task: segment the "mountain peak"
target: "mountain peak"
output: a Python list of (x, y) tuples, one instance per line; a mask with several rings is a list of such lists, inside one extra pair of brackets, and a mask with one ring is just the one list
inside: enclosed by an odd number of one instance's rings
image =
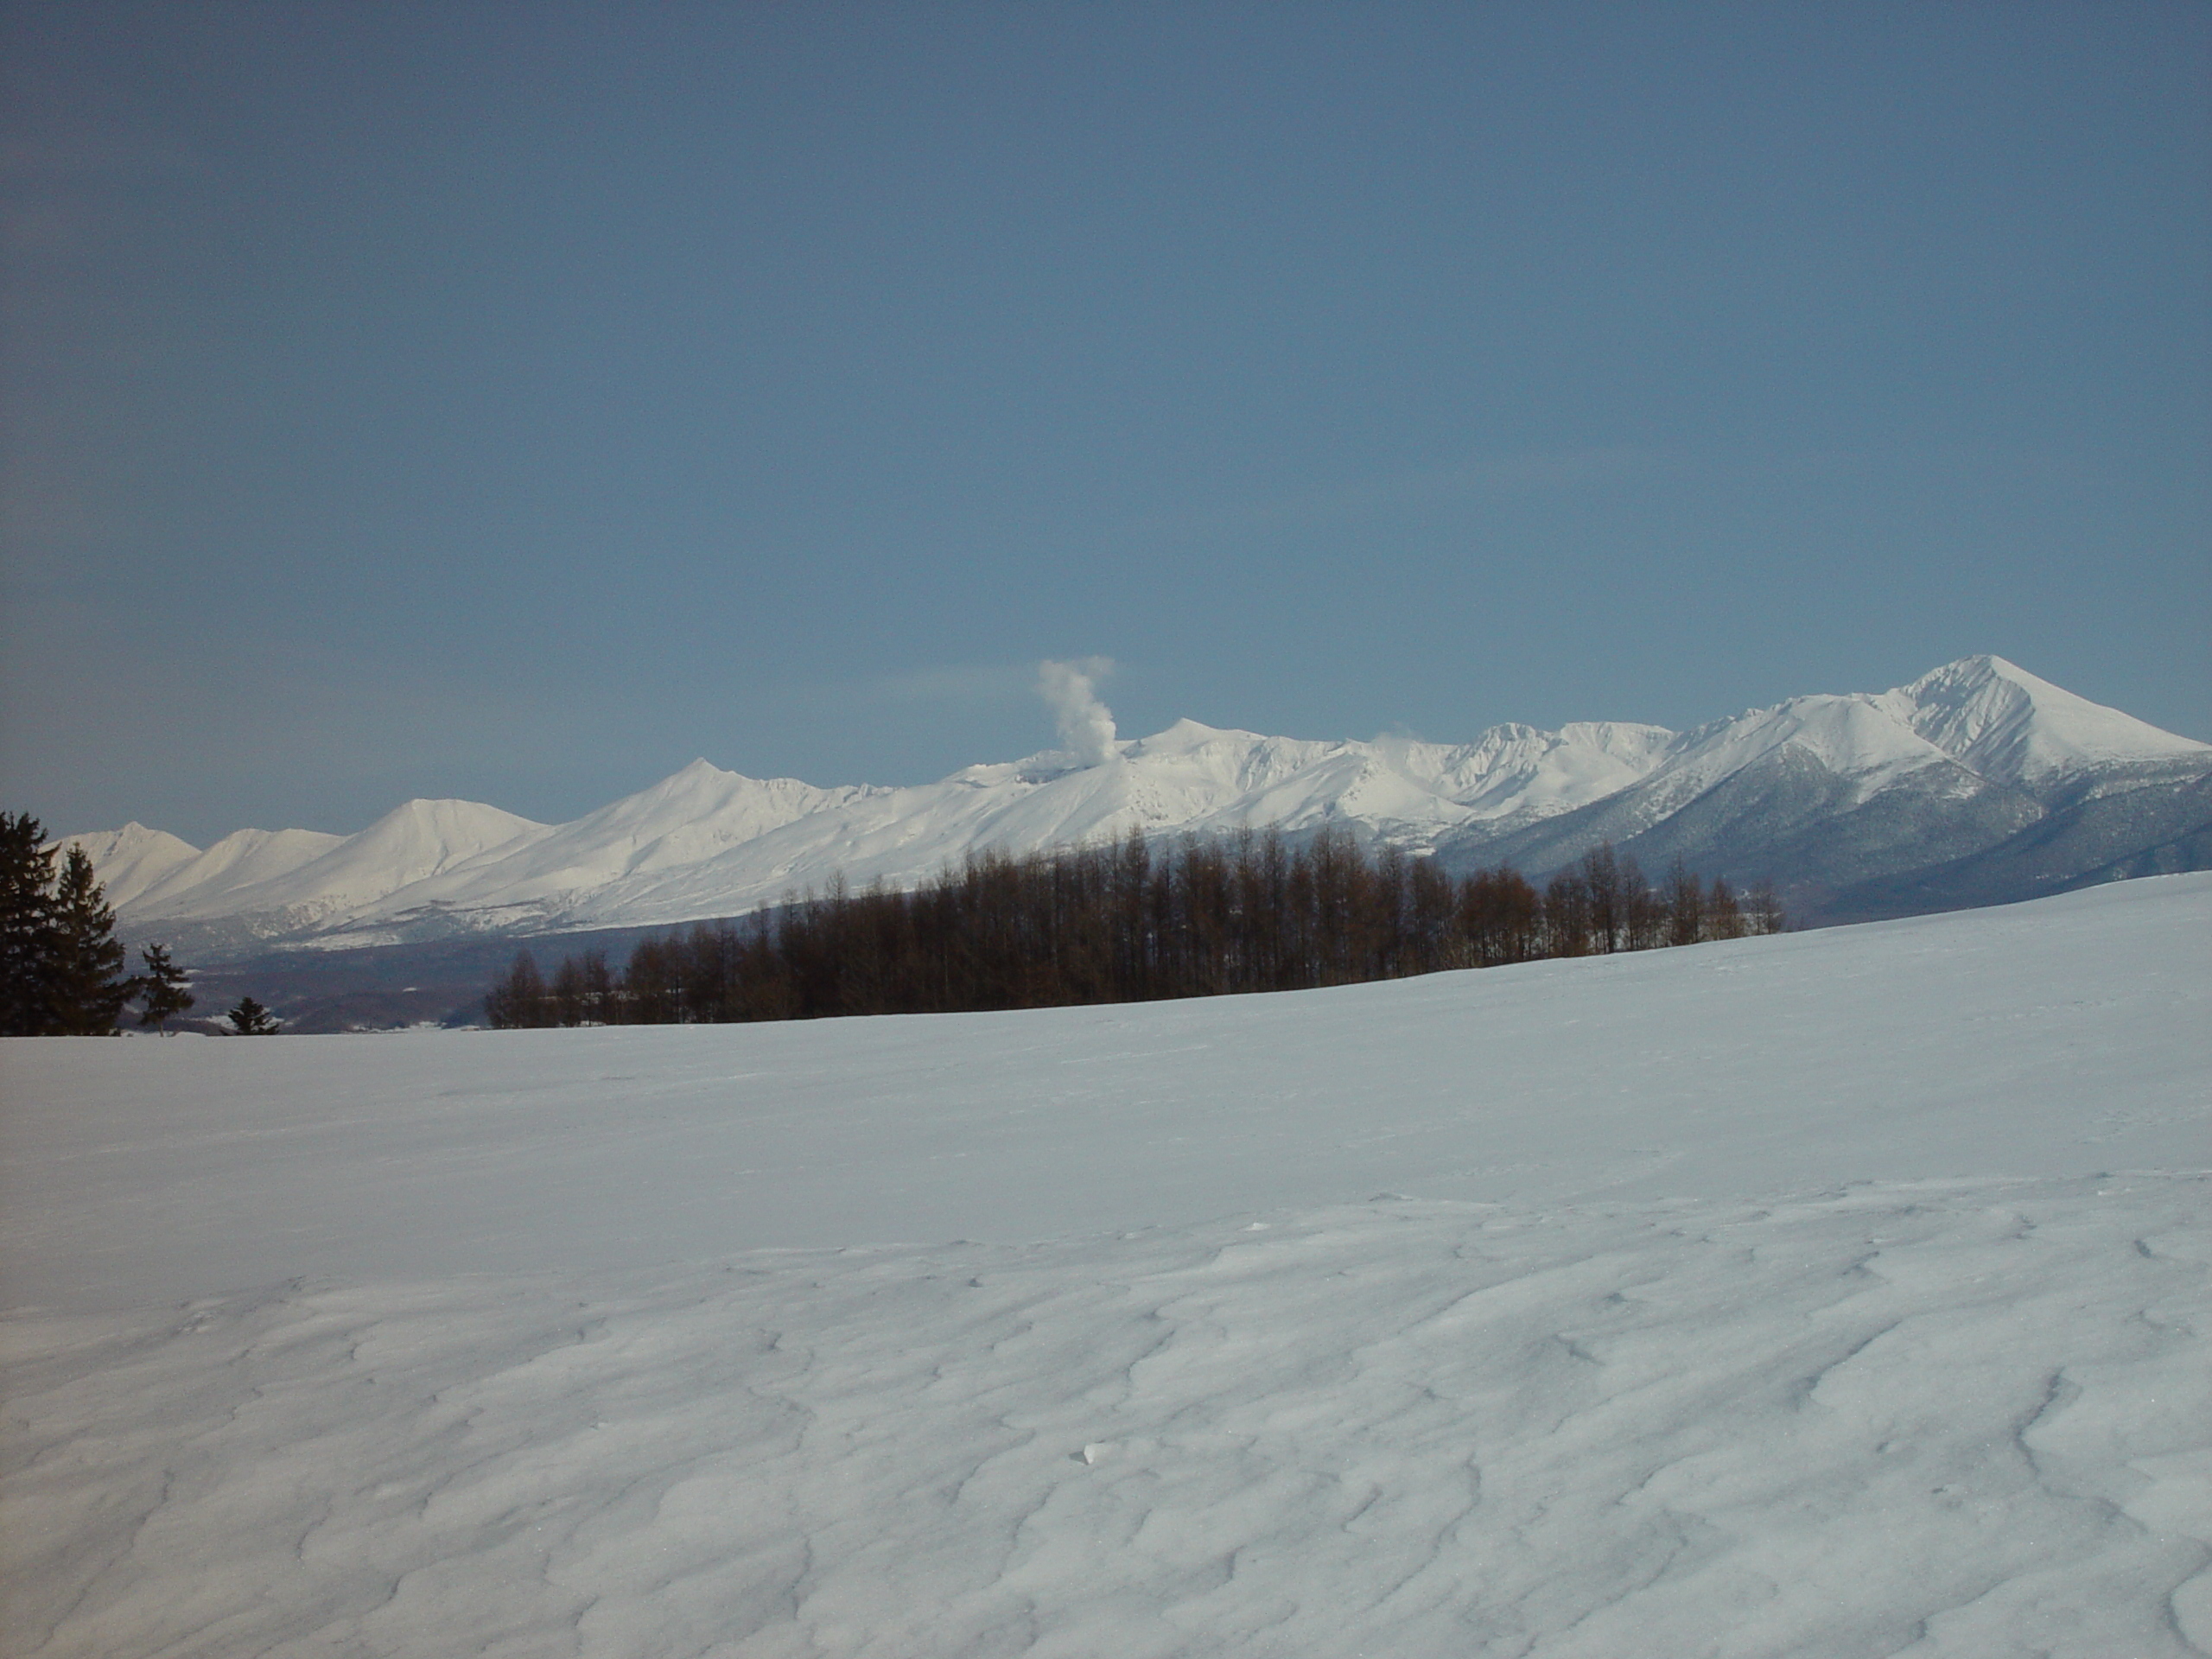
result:
[(1230, 728), (1217, 728), (1185, 716), (1174, 721), (1171, 726), (1139, 741), (1128, 752), (1147, 756), (1185, 752), (1225, 739), (1258, 741), (1257, 734)]
[(56, 844), (59, 848), (80, 847), (92, 861), (111, 906), (127, 904), (200, 855), (200, 850), (175, 836), (149, 828), (133, 820), (119, 830), (62, 836)]
[(1999, 686), (2009, 686), (2030, 696), (2055, 694), (2062, 698), (2071, 695), (2000, 656), (1978, 652), (1955, 659), (1930, 671), (1898, 690), (1923, 701), (1967, 696)]
[(2000, 657), (1981, 653), (1948, 663), (1874, 700), (1922, 737), (1983, 777), (2006, 783), (2031, 783), (2059, 774), (2098, 766), (2188, 760), (2212, 752), (2211, 747), (2173, 734), (2047, 682)]
[(1466, 743), (1297, 740), (1181, 720), (1147, 738), (1121, 742), (1098, 725), (1096, 747), (965, 768), (932, 785), (822, 788), (788, 778), (756, 779), (697, 759), (640, 791), (551, 828), (477, 802), (410, 800), (354, 836), (241, 831), (201, 853), (138, 827), (80, 839), (130, 920), (229, 918), (258, 938), (331, 941), (348, 934), (659, 925), (740, 913), (835, 878), (910, 887), (984, 846), (1025, 853), (1144, 830), (1201, 837), (1271, 825), (1294, 837), (1325, 824), (1462, 860), (1496, 854), (1542, 868), (1580, 853), (1576, 835), (1628, 842), (1681, 818), (1669, 842), (1737, 874), (1753, 835), (1791, 835), (1792, 858), (1877, 797), (1919, 814), (1904, 855), (1936, 844), (1945, 823), (2009, 826), (2107, 774), (2133, 788), (2159, 762), (2182, 779), (2212, 770), (2212, 749), (2079, 698), (1992, 654), (1950, 662), (1891, 692), (1804, 696), (1677, 734), (1651, 725), (1602, 721), (1493, 727)]

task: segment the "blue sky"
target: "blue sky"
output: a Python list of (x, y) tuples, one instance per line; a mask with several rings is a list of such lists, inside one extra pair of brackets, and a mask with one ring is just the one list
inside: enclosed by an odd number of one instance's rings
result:
[(201, 842), (246, 823), (353, 830), (406, 796), (455, 794), (565, 818), (702, 756), (752, 774), (899, 783), (1052, 745), (1036, 660), (1103, 655), (1125, 736), (1191, 718), (1303, 736), (1468, 737), (1495, 721), (1624, 717), (1684, 726), (1807, 690), (1875, 690), (1981, 650), (2175, 730), (2212, 739), (2212, 10), (2196, 3), (1592, 4), (1516, 5), (2, 6), (4, 804), (70, 830), (140, 819)]

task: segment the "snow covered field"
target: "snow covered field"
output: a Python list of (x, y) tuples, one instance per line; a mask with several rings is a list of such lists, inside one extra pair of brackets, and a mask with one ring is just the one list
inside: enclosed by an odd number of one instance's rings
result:
[(2137, 881), (2002, 911), (1267, 999), (799, 1026), (1, 1044), (0, 1283), (8, 1398), (0, 1509), (10, 1655), (2168, 1655), (2212, 1649), (2212, 875)]

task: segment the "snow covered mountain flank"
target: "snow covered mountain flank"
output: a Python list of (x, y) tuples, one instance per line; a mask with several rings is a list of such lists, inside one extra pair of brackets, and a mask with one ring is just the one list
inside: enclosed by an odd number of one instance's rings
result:
[(1704, 870), (1772, 879), (1789, 891), (1800, 912), (1844, 919), (2026, 898), (2084, 881), (2204, 868), (2212, 863), (2212, 748), (2068, 693), (1996, 657), (1966, 658), (1882, 695), (1806, 696), (1681, 734), (1646, 776), (1602, 799), (1508, 835), (1464, 839), (1452, 849), (1466, 860), (1503, 859), (1530, 870), (1554, 869), (1605, 839), (1655, 867), (1678, 856)]
[(1294, 836), (1329, 826), (1467, 866), (1506, 861), (1539, 876), (1608, 839), (1656, 867), (1679, 855), (1708, 874), (1777, 880), (1802, 914), (1841, 918), (2025, 896), (2090, 880), (2212, 864), (2212, 748), (2077, 697), (1995, 657), (1974, 657), (1880, 695), (1808, 696), (1680, 734), (1635, 723), (1576, 722), (1554, 731), (1503, 724), (1465, 744), (1297, 741), (1182, 721), (1141, 741), (1116, 741), (1103, 708), (1065, 750), (966, 769), (926, 786), (821, 788), (791, 779), (757, 780), (698, 761), (652, 787), (566, 824), (548, 827), (476, 803), (411, 801), (353, 837), (244, 830), (203, 851), (141, 825), (81, 836), (129, 930), (161, 930), (199, 952), (270, 944), (335, 947), (484, 933), (528, 935), (739, 914), (828, 882), (913, 884), (975, 849), (1022, 852), (1128, 833), (1217, 835), (1268, 826)]

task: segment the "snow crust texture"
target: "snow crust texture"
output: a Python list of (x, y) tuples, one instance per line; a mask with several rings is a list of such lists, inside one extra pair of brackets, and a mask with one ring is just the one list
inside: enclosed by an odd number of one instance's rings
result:
[(10, 1656), (594, 1655), (2194, 1656), (2212, 1645), (2212, 875), (2145, 879), (2004, 910), (1270, 998), (793, 1026), (275, 1039), (11, 1039), (0, 1046), (0, 1555)]
[(305, 1654), (957, 1655), (2192, 1655), (2212, 1643), (2212, 1368), (2202, 1336), (2212, 1235), (2201, 1177), (1881, 1188), (1773, 1205), (1588, 1206), (1553, 1211), (1395, 1201), (1073, 1244), (804, 1254), (672, 1274), (291, 1287), (191, 1305), (159, 1324), (115, 1318), (14, 1321), (8, 1510), (15, 1653), (63, 1656)]
[[(472, 802), (410, 802), (353, 837), (245, 830), (203, 852), (138, 825), (80, 837), (131, 929), (162, 925), (200, 955), (261, 941), (339, 946), (453, 935), (658, 925), (744, 912), (837, 880), (912, 886), (983, 847), (1024, 852), (1144, 831), (1207, 836), (1268, 825), (1295, 836), (1326, 826), (1466, 862), (1493, 849), (1539, 872), (1567, 861), (1602, 836), (1628, 842), (1735, 779), (1765, 778), (1758, 800), (1729, 809), (1750, 823), (1772, 818), (1790, 779), (1817, 774), (1829, 841), (1855, 842), (1836, 817), (1882, 798), (1954, 813), (1974, 797), (2001, 797), (1999, 835), (2034, 819), (2071, 784), (2212, 772), (2212, 749), (2075, 696), (1998, 658), (1977, 656), (1880, 695), (1808, 696), (1682, 733), (1626, 722), (1573, 722), (1555, 731), (1502, 724), (1466, 744), (1300, 741), (1180, 722), (1147, 739), (1122, 742), (1086, 689), (1068, 715), (1071, 749), (969, 768), (924, 787), (818, 787), (791, 779), (759, 780), (697, 761), (650, 788), (564, 825), (546, 826)], [(1741, 878), (1774, 856), (1766, 841), (1740, 836), (1653, 851), (1687, 851)], [(1950, 848), (1923, 830), (1907, 842), (1940, 858), (1979, 849), (1989, 837)]]

